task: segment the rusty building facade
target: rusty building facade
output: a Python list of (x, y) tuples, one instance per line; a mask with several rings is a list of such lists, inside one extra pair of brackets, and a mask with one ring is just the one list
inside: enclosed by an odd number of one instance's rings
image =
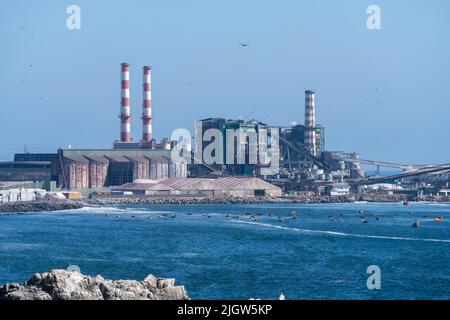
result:
[(56, 157), (51, 163), (52, 180), (56, 180), (58, 188), (65, 189), (99, 189), (131, 183), (138, 180), (160, 180), (170, 178), (185, 178), (187, 175), (187, 164), (175, 162), (171, 160), (171, 150), (158, 149), (59, 149)]

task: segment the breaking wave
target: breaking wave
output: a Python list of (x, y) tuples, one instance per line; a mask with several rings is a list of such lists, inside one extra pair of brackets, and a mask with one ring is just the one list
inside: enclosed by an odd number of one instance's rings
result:
[(286, 230), (308, 234), (321, 234), (337, 236), (341, 236), (363, 238), (381, 239), (394, 240), (414, 241), (433, 242), (439, 242), (450, 243), (450, 240), (444, 239), (417, 238), (405, 237), (386, 236), (376, 235), (372, 235), (356, 234), (339, 232), (324, 230), (319, 230), (305, 229), (285, 227), (283, 226), (265, 223), (252, 222), (242, 221), (232, 221), (236, 223), (256, 225), (265, 227), (277, 229)]

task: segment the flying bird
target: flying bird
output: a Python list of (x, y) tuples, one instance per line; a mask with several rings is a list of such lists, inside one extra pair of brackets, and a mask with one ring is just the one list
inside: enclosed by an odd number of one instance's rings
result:
[(239, 44), (243, 47), (248, 47), (251, 46), (247, 43), (239, 42)]

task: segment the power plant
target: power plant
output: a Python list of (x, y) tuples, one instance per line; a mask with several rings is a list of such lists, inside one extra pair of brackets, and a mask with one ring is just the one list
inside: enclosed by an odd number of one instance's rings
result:
[[(316, 122), (316, 93), (312, 90), (305, 90), (304, 119), (303, 125), (279, 126), (270, 125), (254, 119), (250, 120), (217, 118), (202, 119), (195, 123), (202, 129), (194, 133), (193, 144), (197, 149), (189, 149), (187, 161), (174, 161), (171, 154), (178, 142), (164, 138), (157, 142), (153, 134), (152, 97), (152, 67), (143, 65), (142, 74), (142, 126), (142, 137), (134, 141), (131, 133), (132, 109), (130, 98), (130, 78), (133, 74), (128, 63), (122, 63), (120, 67), (120, 127), (119, 138), (113, 142), (113, 147), (108, 149), (59, 149), (56, 153), (42, 154), (24, 152), (16, 154), (13, 161), (0, 163), (0, 189), (37, 186), (49, 189), (78, 190), (87, 195), (95, 192), (151, 189), (146, 194), (177, 194), (183, 190), (182, 185), (195, 185), (205, 195), (207, 185), (214, 189), (213, 194), (232, 194), (227, 190), (219, 190), (218, 185), (227, 185), (231, 181), (221, 180), (222, 184), (213, 184), (208, 179), (246, 177), (261, 178), (266, 181), (239, 182), (254, 186), (254, 194), (262, 194), (264, 190), (273, 195), (279, 187), (286, 193), (310, 192), (314, 194), (347, 195), (350, 191), (363, 192), (374, 189), (366, 186), (384, 186), (376, 190), (414, 194), (448, 194), (450, 165), (415, 166), (362, 159), (357, 153), (336, 152), (325, 150), (325, 128)], [(222, 135), (224, 144), (223, 150), (215, 150), (216, 163), (209, 163), (197, 157), (212, 147), (206, 143), (198, 147), (197, 143), (209, 129), (214, 129)], [(405, 172), (390, 176), (379, 176), (379, 167), (398, 168)], [(263, 160), (274, 155), (279, 156), (279, 165), (274, 167)], [(375, 175), (367, 176), (362, 166), (371, 166), (377, 168)], [(246, 161), (242, 163), (227, 163), (226, 159), (236, 159), (242, 156)], [(256, 151), (251, 148), (251, 135), (256, 137)], [(171, 182), (163, 182), (168, 179), (182, 179)], [(258, 157), (253, 161), (249, 161), (255, 153)], [(260, 134), (265, 134), (267, 139), (260, 139)], [(243, 133), (245, 138), (240, 140), (239, 133)], [(237, 135), (227, 135), (230, 130)], [(238, 155), (238, 150), (243, 150), (244, 154)], [(202, 179), (194, 182), (191, 178)], [(232, 148), (224, 147), (231, 144)]]

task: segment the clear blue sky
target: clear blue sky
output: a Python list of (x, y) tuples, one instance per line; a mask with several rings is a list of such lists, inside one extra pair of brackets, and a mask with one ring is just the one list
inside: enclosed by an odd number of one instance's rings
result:
[[(409, 163), (450, 162), (450, 2), (445, 0), (395, 1), (365, 0), (321, 1), (208, 0), (92, 1), (10, 1), (2, 0), (0, 16), (0, 159), (10, 158), (14, 152), (23, 150), (25, 142), (31, 152), (52, 152), (58, 147), (110, 147), (119, 134), (120, 76), (120, 62), (130, 62), (131, 68), (132, 137), (141, 138), (142, 65), (153, 66), (153, 96), (154, 134), (158, 139), (168, 135), (176, 128), (191, 128), (194, 120), (204, 117), (256, 118), (274, 125), (285, 125), (295, 121), (302, 123), (304, 118), (304, 88), (315, 89), (317, 102), (317, 121), (326, 127), (326, 147), (330, 150), (359, 151), (364, 158)], [(381, 7), (382, 30), (371, 31), (366, 28), (366, 9), (371, 3)], [(70, 31), (66, 27), (66, 9), (71, 3), (81, 6), (81, 30)], [(248, 42), (251, 47), (240, 47), (237, 42)]]

